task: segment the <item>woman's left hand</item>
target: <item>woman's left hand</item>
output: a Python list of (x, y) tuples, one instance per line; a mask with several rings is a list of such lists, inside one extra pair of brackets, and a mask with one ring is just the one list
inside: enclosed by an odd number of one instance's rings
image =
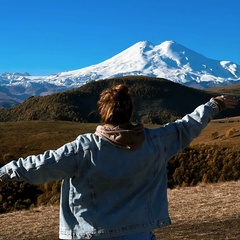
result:
[(233, 96), (227, 95), (222, 96), (223, 98), (223, 100), (226, 106), (226, 109), (231, 108), (235, 108), (238, 104), (238, 98), (237, 98)]
[(211, 99), (211, 101), (215, 102), (219, 107), (220, 111), (224, 111), (223, 110), (231, 108), (231, 109), (235, 108), (238, 104), (238, 98), (234, 96), (228, 95), (220, 95), (222, 96), (218, 96)]

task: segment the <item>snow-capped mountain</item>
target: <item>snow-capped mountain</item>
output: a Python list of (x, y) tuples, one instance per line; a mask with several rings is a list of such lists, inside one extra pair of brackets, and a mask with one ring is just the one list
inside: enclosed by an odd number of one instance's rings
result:
[(109, 59), (98, 64), (87, 67), (77, 70), (71, 71), (45, 76), (31, 76), (27, 73), (22, 74), (18, 73), (5, 73), (0, 76), (0, 100), (5, 99), (10, 99), (16, 102), (20, 102), (31, 96), (45, 95), (78, 87), (90, 81), (95, 81), (101, 79), (106, 79), (119, 76), (134, 75), (142, 75), (163, 78), (185, 85), (196, 88), (204, 88), (227, 85), (240, 82), (240, 66), (230, 61), (220, 61), (207, 58), (202, 55), (187, 48), (173, 41), (165, 41), (159, 45), (155, 45), (145, 41), (141, 41)]

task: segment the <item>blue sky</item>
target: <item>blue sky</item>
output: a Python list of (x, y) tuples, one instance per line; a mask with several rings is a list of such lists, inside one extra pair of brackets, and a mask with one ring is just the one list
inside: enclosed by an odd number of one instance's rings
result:
[(140, 41), (146, 40), (154, 44), (159, 44), (167, 40), (173, 40), (209, 58), (220, 60), (230, 60), (240, 65), (240, 0), (235, 0), (0, 0), (0, 74), (7, 72), (28, 72), (32, 75), (44, 75), (78, 69), (102, 62)]

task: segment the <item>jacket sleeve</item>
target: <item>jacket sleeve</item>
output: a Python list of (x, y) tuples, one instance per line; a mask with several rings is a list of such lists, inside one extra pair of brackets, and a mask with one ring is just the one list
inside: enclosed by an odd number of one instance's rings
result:
[(49, 150), (41, 154), (34, 156), (29, 156), (26, 158), (19, 158), (18, 160), (14, 160), (4, 166), (0, 170), (0, 180), (4, 182), (13, 181), (11, 180), (19, 181), (23, 180), (32, 183), (40, 183), (52, 180), (57, 180), (62, 179), (67, 177), (71, 177), (78, 168), (80, 159), (83, 154), (82, 149), (79, 149), (79, 144), (77, 144), (77, 140), (64, 145), (56, 150)]
[(161, 140), (164, 146), (165, 150), (165, 159), (168, 160), (189, 145), (193, 139), (200, 135), (201, 132), (219, 111), (218, 105), (210, 101), (205, 104), (198, 107), (191, 113), (186, 115), (181, 119), (169, 124), (165, 125), (165, 127), (161, 128)]

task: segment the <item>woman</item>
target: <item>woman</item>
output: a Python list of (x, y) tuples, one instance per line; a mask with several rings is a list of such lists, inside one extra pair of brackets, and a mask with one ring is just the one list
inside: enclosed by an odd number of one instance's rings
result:
[(180, 120), (162, 127), (151, 129), (144, 128), (142, 124), (134, 125), (130, 122), (133, 108), (130, 94), (126, 85), (118, 85), (107, 89), (101, 93), (98, 107), (103, 125), (98, 126), (94, 134), (82, 134), (74, 141), (66, 144), (55, 151), (51, 150), (37, 156), (31, 156), (13, 161), (0, 168), (0, 181), (5, 182), (16, 180), (22, 180), (32, 183), (39, 183), (58, 179), (62, 179), (60, 210), (60, 224), (59, 235), (60, 239), (115, 239), (146, 240), (155, 238), (151, 230), (171, 224), (168, 212), (167, 189), (167, 164), (168, 160), (188, 145), (206, 126), (214, 115), (227, 108), (234, 108), (237, 104), (235, 98), (227, 96), (219, 96), (200, 106)]

